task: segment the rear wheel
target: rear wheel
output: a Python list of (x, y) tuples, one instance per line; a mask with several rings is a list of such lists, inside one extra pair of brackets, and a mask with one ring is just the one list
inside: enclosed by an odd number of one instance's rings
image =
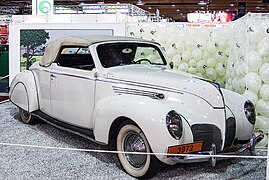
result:
[(27, 124), (34, 125), (32, 124), (37, 124), (38, 122), (38, 118), (33, 116), (32, 115), (32, 114), (27, 111), (23, 110), (24, 109), (19, 109), (20, 120), (24, 123)]
[[(151, 178), (161, 169), (161, 165), (157, 158), (153, 155), (145, 154), (129, 154), (119, 153), (118, 156), (120, 162), (124, 170), (132, 176), (141, 179), (147, 179)], [(149, 153), (151, 152), (149, 144), (143, 132), (136, 126), (132, 124), (124, 124), (120, 129), (117, 137), (116, 148), (117, 146), (117, 151), (130, 152), (136, 153), (138, 152), (145, 153)]]

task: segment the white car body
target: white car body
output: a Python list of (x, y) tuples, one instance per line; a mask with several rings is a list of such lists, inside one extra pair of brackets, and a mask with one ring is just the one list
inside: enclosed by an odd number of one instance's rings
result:
[[(152, 151), (156, 153), (167, 153), (169, 147), (192, 143), (203, 140), (204, 144), (201, 153), (212, 151), (212, 142), (216, 146), (215, 150), (219, 153), (230, 151), (236, 151), (252, 139), (254, 124), (249, 122), (246, 116), (244, 106), (248, 99), (229, 90), (221, 89), (214, 83), (198, 78), (186, 73), (172, 70), (167, 63), (162, 65), (139, 64), (121, 65), (106, 68), (102, 64), (97, 49), (99, 45), (113, 43), (142, 43), (155, 46), (161, 50), (160, 44), (136, 39), (117, 37), (75, 37), (59, 40), (49, 45), (41, 62), (36, 62), (27, 70), (18, 74), (12, 82), (10, 92), (10, 100), (20, 108), (36, 115), (49, 117), (60, 122), (53, 124), (57, 126), (68, 125), (63, 127), (78, 134), (103, 144), (108, 144), (110, 136), (118, 125), (125, 119), (133, 121), (142, 131), (147, 139)], [(55, 62), (62, 47), (70, 46), (79, 46), (88, 47), (94, 63), (94, 69), (86, 70), (60, 66)], [(182, 136), (178, 139), (172, 137), (167, 128), (167, 115), (172, 109), (182, 117)], [(179, 158), (157, 155), (156, 157), (161, 161), (168, 164), (174, 164), (178, 162), (187, 162), (188, 158)], [(226, 128), (229, 124), (231, 128)], [(126, 51), (130, 51), (127, 47)]]

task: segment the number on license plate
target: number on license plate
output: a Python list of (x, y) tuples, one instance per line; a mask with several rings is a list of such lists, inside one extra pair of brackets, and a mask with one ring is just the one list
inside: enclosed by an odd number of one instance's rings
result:
[(198, 152), (202, 150), (202, 146), (203, 142), (197, 142), (195, 143), (187, 144), (175, 146), (168, 147), (168, 154), (185, 154), (189, 153)]

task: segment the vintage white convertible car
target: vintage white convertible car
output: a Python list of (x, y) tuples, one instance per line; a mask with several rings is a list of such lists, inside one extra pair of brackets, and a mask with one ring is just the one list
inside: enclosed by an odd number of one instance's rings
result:
[[(128, 153), (118, 153), (119, 161), (126, 172), (137, 178), (149, 178), (154, 176), (160, 169), (161, 162), (172, 165), (181, 162), (211, 161), (213, 167), (217, 161), (215, 157), (206, 157), (180, 156), (175, 154), (214, 154), (236, 153), (249, 149), (254, 153), (256, 142), (260, 140), (262, 136), (253, 137), (253, 132), (256, 115), (254, 105), (244, 97), (235, 93), (221, 88), (215, 83), (181, 72), (173, 71), (165, 59), (159, 44), (143, 40), (123, 37), (103, 36), (91, 36), (87, 37), (70, 37), (57, 40), (48, 46), (42, 60), (32, 65), (29, 70), (21, 72), (13, 79), (10, 89), (10, 100), (19, 107), (21, 120), (27, 124), (33, 124), (37, 122), (37, 117), (49, 123), (102, 144), (108, 144), (110, 139), (116, 139), (116, 150)], [(166, 153), (170, 155), (159, 154), (151, 155), (150, 153)]]

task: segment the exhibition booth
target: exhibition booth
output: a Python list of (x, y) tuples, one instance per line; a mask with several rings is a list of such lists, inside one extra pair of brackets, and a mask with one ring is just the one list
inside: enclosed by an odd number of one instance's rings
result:
[[(182, 71), (198, 77), (207, 79), (217, 83), (221, 87), (241, 94), (248, 98), (256, 107), (257, 118), (255, 128), (255, 133), (264, 133), (264, 139), (258, 144), (258, 148), (267, 151), (268, 147), (269, 117), (269, 14), (254, 14), (250, 13), (235, 21), (226, 24), (218, 23), (187, 23), (165, 22), (149, 22), (148, 16), (145, 12), (141, 12), (127, 6), (122, 5), (121, 8), (112, 6), (113, 11), (108, 11), (95, 14), (88, 13), (97, 10), (94, 6), (85, 8), (88, 14), (72, 13), (64, 13), (61, 8), (57, 9), (60, 14), (40, 15), (16, 15), (12, 16), (12, 21), (9, 25), (9, 37), (8, 41), (9, 49), (9, 85), (17, 73), (29, 68), (30, 65), (41, 59), (48, 44), (60, 38), (71, 36), (104, 35), (119, 36), (125, 36), (145, 39), (151, 41), (158, 42), (162, 47), (168, 61), (174, 64), (173, 71)], [(143, 52), (143, 57), (154, 56), (149, 52)], [(130, 12), (131, 9), (135, 10)]]

